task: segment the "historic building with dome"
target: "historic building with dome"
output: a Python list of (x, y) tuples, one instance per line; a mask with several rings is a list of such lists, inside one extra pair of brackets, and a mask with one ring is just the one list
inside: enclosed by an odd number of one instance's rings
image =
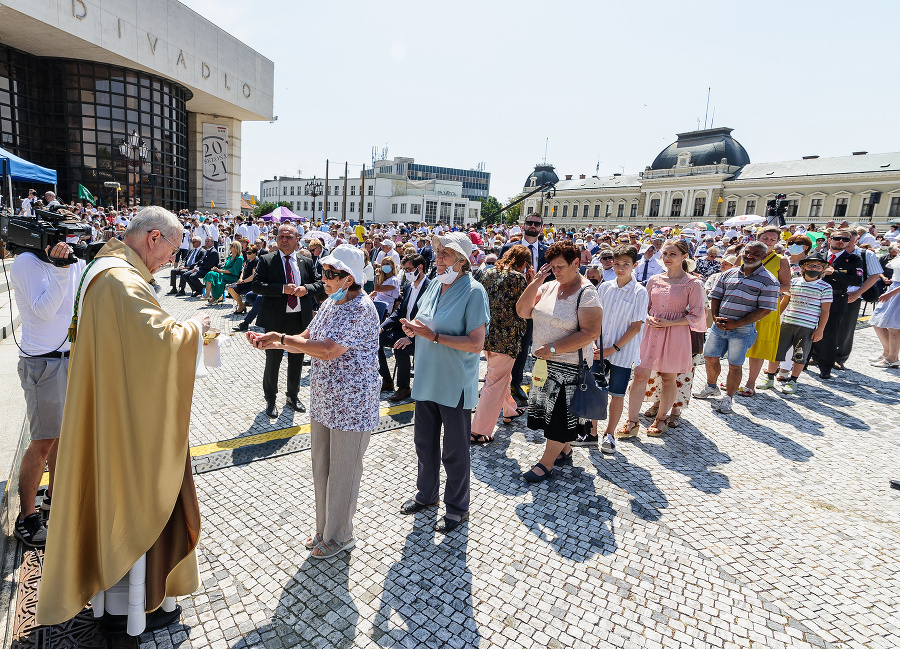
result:
[(565, 226), (604, 223), (688, 222), (699, 220), (721, 220), (741, 214), (765, 214), (766, 202), (783, 192), (789, 201), (788, 221), (822, 223), (833, 218), (866, 221), (900, 217), (900, 152), (871, 154), (862, 150), (847, 156), (825, 158), (806, 156), (799, 160), (752, 164), (748, 151), (731, 135), (733, 128), (721, 127), (677, 134), (677, 139), (657, 155), (651, 164), (638, 174), (615, 174), (608, 176), (567, 175), (560, 181), (552, 164), (537, 164), (525, 183), (525, 193), (548, 182), (556, 184), (556, 192), (550, 199), (539, 193), (525, 200), (523, 215), (535, 210), (542, 213), (546, 221)]

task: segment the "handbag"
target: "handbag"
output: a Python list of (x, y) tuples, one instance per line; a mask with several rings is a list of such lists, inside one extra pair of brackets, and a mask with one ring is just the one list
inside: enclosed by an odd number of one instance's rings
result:
[[(591, 371), (584, 359), (582, 349), (579, 348), (578, 353), (579, 359), (577, 380), (575, 392), (569, 407), (569, 411), (581, 419), (590, 420), (603, 420), (607, 419), (608, 393), (608, 386), (605, 371), (598, 376)], [(576, 305), (576, 331), (580, 331), (580, 324), (578, 316), (578, 311), (583, 292), (587, 287), (583, 287), (579, 293)]]

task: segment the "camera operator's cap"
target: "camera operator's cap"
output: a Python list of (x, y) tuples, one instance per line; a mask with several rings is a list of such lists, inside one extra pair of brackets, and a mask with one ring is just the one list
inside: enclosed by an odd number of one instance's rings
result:
[(465, 233), (459, 232), (449, 232), (445, 234), (432, 236), (432, 247), (436, 248), (439, 243), (442, 247), (452, 249), (461, 255), (466, 259), (470, 258), (473, 245), (471, 240)]
[(639, 251), (639, 254), (644, 254), (651, 248), (655, 248), (654, 244), (646, 243), (641, 246), (641, 247)]
[(737, 256), (732, 254), (733, 255), (729, 255), (725, 256), (722, 260), (722, 263), (728, 263), (734, 266), (738, 264), (738, 258)]
[(328, 256), (319, 259), (319, 263), (323, 265), (329, 265), (340, 271), (348, 272), (353, 278), (355, 283), (361, 285), (365, 283), (364, 275), (365, 259), (365, 251), (348, 244), (341, 244), (334, 248)]

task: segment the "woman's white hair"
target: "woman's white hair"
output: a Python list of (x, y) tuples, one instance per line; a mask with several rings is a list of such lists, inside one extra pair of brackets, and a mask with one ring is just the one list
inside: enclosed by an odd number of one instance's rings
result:
[(160, 206), (148, 206), (141, 209), (129, 223), (125, 231), (125, 237), (140, 236), (148, 231), (157, 230), (174, 241), (180, 241), (183, 233), (183, 227), (177, 216)]

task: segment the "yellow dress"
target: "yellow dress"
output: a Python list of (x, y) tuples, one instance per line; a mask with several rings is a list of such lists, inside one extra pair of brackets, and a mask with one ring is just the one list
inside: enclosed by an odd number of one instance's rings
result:
[[(755, 342), (746, 355), (751, 358), (776, 361), (778, 343), (780, 332), (780, 313), (777, 308), (756, 323), (757, 337)], [(770, 253), (763, 262), (763, 266), (778, 279), (778, 273), (781, 262), (781, 256), (775, 253)]]

